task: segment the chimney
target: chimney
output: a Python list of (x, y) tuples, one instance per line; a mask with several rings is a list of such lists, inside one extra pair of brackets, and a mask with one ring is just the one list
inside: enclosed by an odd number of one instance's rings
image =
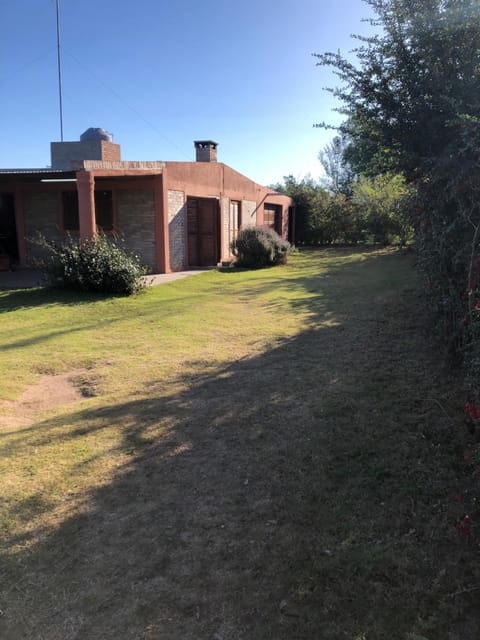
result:
[(196, 152), (196, 162), (217, 162), (217, 149), (218, 143), (210, 140), (203, 140), (201, 141), (194, 141), (195, 148)]

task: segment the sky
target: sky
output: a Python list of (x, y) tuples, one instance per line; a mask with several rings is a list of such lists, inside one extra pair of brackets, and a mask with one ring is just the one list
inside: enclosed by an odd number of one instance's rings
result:
[[(313, 53), (340, 50), (345, 55), (356, 46), (351, 34), (369, 34), (369, 25), (361, 20), (369, 15), (369, 7), (360, 0), (175, 0), (167, 2), (160, 0), (60, 0), (61, 57), (64, 141), (76, 141), (88, 127), (102, 127), (113, 134), (113, 141), (121, 145), (122, 160), (153, 160), (194, 161), (194, 140), (213, 140), (219, 143), (217, 159), (265, 186), (281, 182), (285, 176), (321, 178), (322, 170), (318, 155), (335, 133), (312, 126), (323, 121), (336, 125), (342, 117), (333, 110), (338, 104), (325, 88), (338, 83), (331, 70), (317, 66)], [(3, 26), (0, 42), (0, 168), (47, 167), (50, 161), (50, 141), (60, 141), (55, 0), (1, 0), (0, 19)]]

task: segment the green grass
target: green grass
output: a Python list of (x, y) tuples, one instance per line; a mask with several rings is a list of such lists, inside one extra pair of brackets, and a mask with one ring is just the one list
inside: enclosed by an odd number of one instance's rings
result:
[[(0, 291), (1, 351), (0, 426), (0, 475), (2, 482), (0, 514), (0, 637), (16, 639), (121, 639), (279, 638), (392, 640), (478, 638), (476, 543), (460, 540), (454, 525), (466, 509), (476, 521), (475, 493), (461, 464), (461, 394), (423, 328), (411, 257), (391, 250), (341, 250), (295, 252), (288, 266), (256, 271), (213, 271), (150, 289), (133, 298), (105, 298), (42, 290)], [(21, 426), (9, 423), (25, 392), (51, 375), (68, 373), (85, 396), (73, 404), (53, 403)], [(461, 505), (452, 499), (459, 492), (464, 496)]]

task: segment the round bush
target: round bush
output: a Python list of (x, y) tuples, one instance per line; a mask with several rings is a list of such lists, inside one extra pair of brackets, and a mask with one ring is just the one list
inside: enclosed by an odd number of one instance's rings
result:
[(52, 243), (43, 238), (35, 240), (46, 252), (45, 257), (39, 260), (37, 264), (44, 274), (49, 285), (54, 287), (85, 291), (92, 291), (125, 295), (131, 295), (141, 290), (145, 285), (142, 277), (146, 274), (147, 270), (141, 265), (138, 257), (128, 253), (115, 242), (100, 234), (89, 240), (83, 241), (69, 237), (63, 244)]
[(288, 253), (290, 249), (290, 244), (282, 238), (272, 229), (268, 227), (248, 227), (239, 231), (237, 237), (231, 246), (233, 254), (236, 256), (236, 265), (241, 267), (258, 268), (279, 264), (286, 264)]

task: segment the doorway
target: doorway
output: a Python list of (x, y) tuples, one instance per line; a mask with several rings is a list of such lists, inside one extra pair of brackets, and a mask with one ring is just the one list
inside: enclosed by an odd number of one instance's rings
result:
[(0, 192), (0, 258), (10, 266), (15, 263), (18, 263), (19, 259), (15, 213), (14, 194)]
[(189, 266), (214, 266), (220, 261), (219, 246), (220, 248), (219, 231), (219, 221), (220, 213), (218, 200), (210, 198), (195, 198), (189, 197), (187, 200), (187, 231), (188, 253), (188, 262)]

